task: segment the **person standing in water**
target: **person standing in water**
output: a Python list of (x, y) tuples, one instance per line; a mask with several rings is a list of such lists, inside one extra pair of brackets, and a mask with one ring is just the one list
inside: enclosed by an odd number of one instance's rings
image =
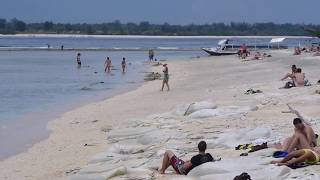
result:
[(79, 67), (80, 65), (81, 67), (81, 62), (80, 58), (81, 54), (79, 53), (78, 52), (76, 60)]
[(153, 61), (154, 57), (154, 52), (151, 48), (149, 51), (149, 60), (150, 62)]
[(126, 64), (126, 60), (124, 56), (123, 59), (121, 63), (122, 68), (122, 72), (125, 73)]
[(108, 73), (111, 71), (111, 66), (112, 62), (108, 56), (105, 62), (105, 72), (109, 72)]
[(164, 75), (163, 80), (161, 91), (163, 91), (164, 87), (165, 84), (167, 87), (168, 92), (170, 90), (168, 82), (169, 80), (169, 74), (167, 64), (164, 64), (163, 67), (164, 67), (163, 71)]

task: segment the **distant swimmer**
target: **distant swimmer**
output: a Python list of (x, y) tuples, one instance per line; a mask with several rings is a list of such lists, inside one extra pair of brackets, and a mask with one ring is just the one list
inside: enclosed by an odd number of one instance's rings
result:
[(81, 66), (81, 62), (80, 58), (81, 54), (79, 52), (77, 55), (77, 60), (76, 58), (78, 66)]
[(123, 59), (121, 63), (122, 68), (122, 72), (125, 73), (126, 64), (126, 60), (124, 56)]
[(169, 80), (169, 74), (167, 64), (164, 64), (163, 67), (164, 67), (163, 71), (164, 75), (163, 80), (161, 91), (163, 91), (164, 87), (165, 84), (167, 87), (168, 92), (170, 90), (168, 82)]
[(61, 46), (61, 51), (65, 50), (64, 49), (64, 46), (62, 44)]
[(105, 72), (110, 72), (111, 70), (112, 61), (111, 61), (109, 57), (108, 56), (105, 62)]

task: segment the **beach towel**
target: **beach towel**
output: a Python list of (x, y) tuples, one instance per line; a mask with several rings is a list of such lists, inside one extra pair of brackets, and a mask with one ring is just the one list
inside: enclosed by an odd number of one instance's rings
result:
[(272, 156), (275, 158), (282, 158), (286, 157), (289, 153), (286, 151), (275, 151)]

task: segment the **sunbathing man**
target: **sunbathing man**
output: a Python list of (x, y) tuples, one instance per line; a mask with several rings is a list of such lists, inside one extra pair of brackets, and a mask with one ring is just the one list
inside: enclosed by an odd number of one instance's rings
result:
[(320, 160), (320, 150), (319, 148), (316, 148), (312, 149), (303, 149), (294, 151), (290, 153), (289, 154), (288, 156), (283, 159), (279, 161), (271, 161), (272, 164), (276, 164), (280, 166), (284, 165), (288, 166), (292, 165), (296, 163), (302, 163), (304, 162), (310, 165), (312, 165), (317, 164)]
[(311, 126), (309, 126), (302, 122), (303, 121), (299, 118), (295, 118), (293, 121), (293, 123), (295, 127), (294, 131), (295, 131), (294, 135), (291, 137), (286, 139), (283, 144), (283, 150), (289, 152), (289, 153), (295, 150), (308, 149), (310, 149), (316, 146), (316, 136)]
[(162, 166), (162, 168), (158, 171), (162, 174), (165, 174), (165, 170), (171, 165), (173, 167), (177, 174), (186, 175), (195, 167), (207, 162), (211, 162), (214, 160), (212, 156), (208, 153), (205, 153), (205, 152), (207, 145), (205, 141), (201, 141), (198, 145), (199, 153), (198, 155), (192, 157), (190, 161), (187, 161), (185, 162), (177, 157), (176, 156), (172, 151), (166, 151), (164, 155)]

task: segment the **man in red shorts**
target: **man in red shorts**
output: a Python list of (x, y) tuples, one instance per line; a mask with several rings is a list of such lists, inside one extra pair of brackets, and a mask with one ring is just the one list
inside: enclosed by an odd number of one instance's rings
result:
[(162, 168), (158, 171), (162, 174), (165, 174), (165, 170), (171, 165), (175, 170), (177, 174), (186, 175), (194, 168), (204, 163), (214, 161), (213, 157), (208, 153), (205, 153), (205, 151), (207, 147), (207, 145), (205, 141), (201, 141), (198, 145), (199, 153), (198, 155), (192, 157), (190, 161), (187, 161), (185, 162), (177, 157), (172, 151), (166, 151), (164, 155), (162, 166)]

